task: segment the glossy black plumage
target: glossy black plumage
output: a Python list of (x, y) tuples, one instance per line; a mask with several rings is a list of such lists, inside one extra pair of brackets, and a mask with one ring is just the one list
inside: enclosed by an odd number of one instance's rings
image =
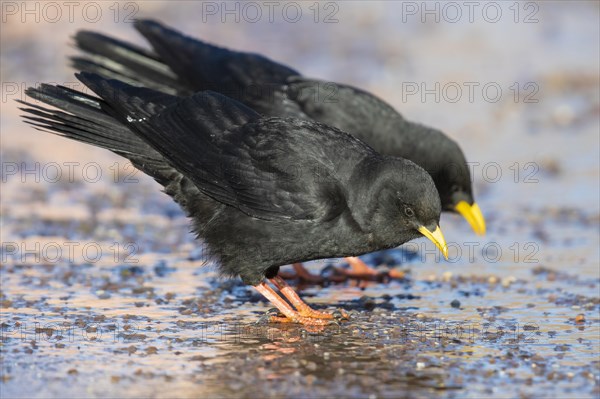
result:
[(200, 90), (213, 90), (238, 100), (264, 115), (312, 119), (338, 128), (352, 134), (382, 154), (401, 157), (412, 160), (430, 173), (437, 187), (444, 210), (454, 212), (458, 202), (474, 203), (470, 172), (463, 153), (458, 144), (440, 131), (405, 119), (387, 103), (369, 93), (350, 86), (305, 78), (297, 71), (260, 55), (227, 50), (189, 37), (153, 21), (140, 20), (135, 23), (136, 28), (150, 43), (154, 51), (150, 52), (94, 32), (84, 31), (78, 33), (75, 38), (78, 47), (92, 55), (92, 58), (76, 57), (72, 59), (76, 68), (96, 72), (108, 77), (127, 79), (164, 92), (179, 95), (187, 95)]
[(110, 150), (131, 160), (136, 167), (156, 179), (193, 219), (194, 227), (225, 274), (240, 277), (248, 284), (256, 285), (265, 277), (274, 277), (280, 265), (313, 259), (356, 255), (392, 247), (421, 236), (418, 230), (422, 225), (432, 232), (437, 229), (441, 207), (432, 178), (421, 168), (408, 160), (380, 155), (361, 141), (339, 130), (313, 121), (289, 118), (265, 117), (235, 101), (213, 92), (202, 92), (188, 97), (180, 98), (145, 88), (134, 87), (115, 80), (106, 80), (94, 74), (82, 73), (77, 77), (103, 99), (99, 99), (62, 87), (45, 85), (27, 90), (27, 95), (58, 110), (27, 103), (25, 119), (40, 129)]

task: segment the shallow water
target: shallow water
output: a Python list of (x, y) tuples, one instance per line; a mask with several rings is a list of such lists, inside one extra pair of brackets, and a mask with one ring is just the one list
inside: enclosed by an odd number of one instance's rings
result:
[[(420, 240), (388, 252), (363, 257), (369, 264), (405, 271), (406, 279), (358, 286), (355, 282), (298, 288), (305, 299), (319, 309), (345, 308), (351, 320), (324, 329), (262, 323), (261, 317), (271, 306), (240, 281), (219, 279), (211, 265), (203, 265), (201, 245), (190, 234), (186, 218), (149, 178), (133, 173), (121, 159), (106, 152), (34, 131), (20, 122), (9, 83), (26, 87), (40, 81), (73, 82), (65, 62), (67, 37), (80, 28), (99, 30), (139, 42), (129, 25), (104, 19), (98, 23), (23, 24), (12, 16), (2, 27), (2, 65), (5, 100), (2, 104), (2, 189), (0, 195), (1, 262), (0, 267), (1, 365), (0, 392), (2, 397), (402, 397), (495, 398), (534, 397), (594, 398), (600, 395), (599, 145), (598, 6), (592, 2), (541, 2), (536, 24), (513, 23), (510, 17), (493, 24), (479, 18), (473, 23), (421, 22), (410, 17), (402, 24), (401, 3), (378, 3), (365, 10), (359, 2), (339, 3), (338, 23), (221, 23), (210, 18), (206, 24), (198, 24), (198, 8), (178, 2), (165, 5), (155, 2), (140, 6), (139, 16), (158, 16), (212, 42), (261, 51), (312, 76), (349, 82), (379, 94), (410, 118), (443, 128), (460, 143), (473, 167), (476, 196), (489, 223), (485, 238), (473, 236), (465, 222), (452, 215), (443, 215), (441, 225), (450, 244), (450, 261), (442, 261), (431, 243)], [(497, 82), (506, 93), (499, 102), (462, 99), (456, 102), (402, 95), (402, 83), (427, 83)], [(537, 84), (536, 102), (515, 101), (510, 86), (516, 82)], [(308, 266), (317, 273), (325, 268), (330, 261), (313, 262)], [(24, 38), (35, 45), (35, 51), (22, 48)]]

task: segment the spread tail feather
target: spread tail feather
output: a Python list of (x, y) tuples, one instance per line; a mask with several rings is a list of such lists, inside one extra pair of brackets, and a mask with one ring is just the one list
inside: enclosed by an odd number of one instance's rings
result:
[(87, 54), (87, 57), (71, 57), (71, 64), (77, 70), (95, 73), (110, 79), (115, 79), (155, 89), (165, 93), (183, 95), (192, 93), (186, 86), (182, 84), (172, 70), (153, 53), (140, 47), (98, 33), (87, 31), (79, 31), (74, 37), (76, 46)]
[(106, 111), (106, 107), (102, 100), (62, 86), (43, 84), (36, 88), (31, 87), (26, 90), (26, 95), (35, 100), (55, 108), (51, 108), (25, 101), (17, 100), (22, 105), (19, 109), (27, 113), (23, 115), (25, 122), (33, 126), (38, 130), (54, 134), (109, 150), (128, 159), (139, 169), (156, 179), (159, 183), (166, 185), (172, 175), (172, 170), (161, 155), (136, 135), (126, 126)]

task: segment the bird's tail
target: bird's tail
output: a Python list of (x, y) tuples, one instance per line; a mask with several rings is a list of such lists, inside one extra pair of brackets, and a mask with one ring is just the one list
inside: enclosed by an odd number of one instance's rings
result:
[[(38, 130), (54, 134), (109, 150), (130, 160), (136, 167), (154, 178), (163, 185), (167, 183), (171, 172), (167, 166), (162, 156), (136, 135), (124, 124), (114, 117), (106, 105), (101, 99), (61, 86), (44, 84), (35, 88), (31, 87), (26, 90), (26, 95), (33, 99), (29, 102), (16, 100), (24, 106), (19, 108), (26, 113), (23, 117), (26, 123), (32, 125)], [(46, 105), (56, 108), (47, 108)]]
[(122, 41), (92, 31), (78, 31), (74, 38), (76, 46), (87, 54), (87, 56), (75, 56), (70, 58), (72, 66), (77, 70), (94, 73), (110, 79), (114, 79), (129, 83), (154, 89), (166, 93), (176, 95), (187, 95), (192, 94), (190, 88), (183, 84), (169, 67), (152, 52), (126, 42)]
[(230, 97), (238, 97), (237, 92), (256, 85), (285, 84), (290, 77), (300, 75), (297, 71), (258, 54), (236, 51), (214, 45), (185, 35), (154, 20), (142, 19), (135, 21), (134, 26), (151, 45), (160, 60), (170, 67), (180, 80), (193, 87), (194, 91), (210, 90), (224, 94)]
[(152, 51), (90, 31), (79, 31), (75, 37), (75, 43), (78, 48), (84, 51), (88, 56), (72, 57), (72, 64), (78, 70), (95, 73), (106, 78), (115, 79), (158, 90), (165, 93), (187, 96), (200, 91), (211, 90), (242, 101), (248, 91), (253, 92), (261, 89), (265, 90), (273, 85), (286, 84), (288, 77), (300, 75), (297, 71), (257, 54), (233, 51), (192, 38), (152, 20), (137, 20), (134, 26), (151, 45)]

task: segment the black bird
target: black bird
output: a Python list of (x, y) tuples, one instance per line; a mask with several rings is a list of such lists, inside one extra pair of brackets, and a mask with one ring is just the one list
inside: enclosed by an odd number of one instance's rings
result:
[(153, 52), (91, 31), (79, 31), (75, 37), (76, 45), (91, 57), (72, 57), (74, 66), (79, 70), (95, 72), (107, 77), (130, 81), (171, 94), (188, 95), (201, 90), (213, 90), (238, 100), (258, 112), (268, 116), (292, 117), (315, 120), (348, 132), (368, 144), (379, 153), (412, 160), (431, 174), (440, 196), (443, 211), (460, 213), (469, 223), (477, 234), (485, 234), (486, 226), (481, 210), (474, 200), (469, 168), (458, 144), (440, 131), (405, 119), (387, 103), (371, 94), (351, 86), (305, 78), (297, 71), (257, 54), (233, 51), (191, 38), (151, 20), (137, 20), (133, 26), (150, 42)]
[[(236, 101), (214, 92), (202, 92), (186, 97), (178, 97), (104, 78), (88, 73), (76, 74), (77, 78), (101, 98), (97, 98), (60, 86), (44, 85), (26, 90), (27, 96), (58, 109), (22, 102), (25, 120), (39, 129), (107, 149), (128, 159), (140, 170), (154, 178), (192, 219), (194, 231), (207, 244), (207, 250), (226, 276), (239, 276), (247, 284), (252, 285), (279, 309), (285, 317), (276, 320), (318, 325), (329, 323), (333, 315), (311, 309), (277, 274), (280, 265), (314, 259), (358, 255), (396, 246), (423, 235), (430, 239), (445, 253), (447, 248), (439, 226), (441, 206), (433, 180), (421, 167), (405, 159), (381, 155), (358, 139), (337, 129), (314, 121), (290, 118), (265, 117)], [(294, 306), (296, 311), (268, 285), (265, 279), (269, 279)]]

